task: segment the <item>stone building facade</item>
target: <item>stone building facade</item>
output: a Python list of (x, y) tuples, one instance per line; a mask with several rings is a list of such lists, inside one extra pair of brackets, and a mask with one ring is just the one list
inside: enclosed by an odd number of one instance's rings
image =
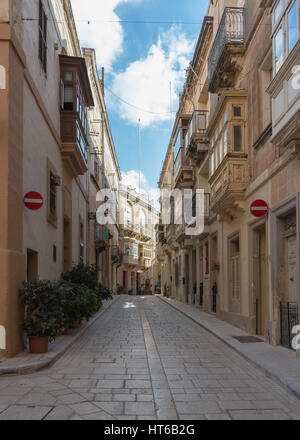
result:
[[(117, 283), (117, 261), (113, 255), (113, 249), (118, 246), (119, 236), (118, 224), (103, 227), (95, 223), (96, 195), (99, 189), (110, 187), (117, 190), (121, 178), (104, 102), (103, 78), (99, 79), (93, 50), (81, 49), (69, 0), (56, 0), (49, 2), (42, 0), (0, 0), (0, 144), (1, 148), (0, 181), (0, 322), (1, 330), (5, 329), (6, 337), (5, 349), (0, 349), (0, 357), (9, 357), (21, 351), (24, 346), (21, 324), (22, 316), (18, 295), (18, 291), (24, 280), (43, 279), (58, 280), (61, 273), (80, 261), (99, 264), (99, 280), (115, 291)], [(24, 204), (24, 196), (33, 190), (42, 196), (43, 206), (38, 210), (27, 209)]]
[[(192, 62), (190, 66), (160, 180), (159, 188), (192, 189), (195, 198), (197, 188), (204, 190), (204, 231), (198, 236), (185, 235), (185, 224), (162, 225), (161, 246), (158, 257), (162, 262), (162, 283), (169, 295), (182, 301), (192, 304), (251, 333), (263, 336), (269, 343), (290, 346), (292, 328), (299, 323), (300, 280), (299, 275), (299, 203), (300, 177), (298, 118), (300, 100), (298, 87), (300, 34), (299, 1), (228, 1), (217, 0), (209, 4)], [(260, 218), (253, 216), (252, 203), (260, 199), (268, 204), (268, 214)]]

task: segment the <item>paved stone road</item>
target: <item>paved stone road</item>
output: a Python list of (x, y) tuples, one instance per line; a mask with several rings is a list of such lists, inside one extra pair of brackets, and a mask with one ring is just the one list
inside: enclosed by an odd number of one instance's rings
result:
[(35, 374), (19, 377), (0, 377), (0, 420), (15, 419), (98, 419), (104, 420), (167, 419), (175, 420), (265, 419), (300, 419), (300, 400), (198, 325), (156, 297), (143, 298), (124, 296), (117, 301), (53, 367)]

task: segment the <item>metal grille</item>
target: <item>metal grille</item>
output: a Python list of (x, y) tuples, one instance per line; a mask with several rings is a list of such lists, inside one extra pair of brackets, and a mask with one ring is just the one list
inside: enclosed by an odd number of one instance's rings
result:
[(221, 22), (219, 26), (211, 52), (208, 63), (208, 82), (210, 85), (217, 66), (223, 52), (224, 48), (227, 43), (234, 44), (243, 44), (245, 39), (244, 22), (244, 8), (234, 8), (226, 7)]
[(280, 302), (280, 317), (281, 339), (281, 345), (286, 347), (292, 349), (292, 341), (294, 336), (293, 332), (293, 328), (299, 324), (299, 308), (298, 303), (290, 302), (284, 304)]

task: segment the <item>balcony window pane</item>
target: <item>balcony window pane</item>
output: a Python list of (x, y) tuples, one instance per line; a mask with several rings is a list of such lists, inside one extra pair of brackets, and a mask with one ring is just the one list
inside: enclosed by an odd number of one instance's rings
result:
[(228, 150), (228, 137), (227, 130), (225, 130), (224, 135), (224, 158), (227, 154)]
[(199, 115), (198, 116), (198, 122), (199, 130), (206, 130), (206, 115), (202, 114), (201, 114)]
[(275, 24), (277, 23), (279, 19), (282, 12), (282, 0), (279, 0), (278, 4), (277, 5), (274, 10), (274, 18)]
[(288, 14), (288, 36), (289, 52), (292, 51), (298, 40), (298, 30), (297, 9), (297, 4), (295, 0)]
[(65, 86), (64, 89), (64, 110), (74, 111), (73, 110), (73, 87), (71, 86)]
[(72, 72), (66, 72), (65, 75), (65, 81), (72, 81)]
[(218, 151), (219, 147), (217, 143), (215, 150), (215, 168), (217, 169), (219, 164), (218, 161), (219, 154)]
[(224, 115), (224, 126), (226, 124), (227, 120), (227, 112), (225, 112)]
[(219, 156), (219, 162), (221, 163), (223, 159), (224, 155), (223, 157), (223, 137), (221, 137), (220, 141)]
[(283, 27), (281, 26), (277, 33), (275, 37), (275, 73), (277, 73), (282, 65), (283, 64), (284, 50), (284, 38)]
[(242, 147), (242, 127), (240, 126), (234, 126), (234, 151), (237, 152), (242, 152), (243, 148)]
[(233, 113), (234, 117), (241, 117), (242, 115), (242, 110), (240, 106), (233, 106)]

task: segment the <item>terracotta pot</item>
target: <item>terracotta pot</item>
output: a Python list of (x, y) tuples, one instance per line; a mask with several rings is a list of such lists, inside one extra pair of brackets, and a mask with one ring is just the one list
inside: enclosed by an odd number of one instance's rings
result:
[(72, 327), (75, 328), (75, 329), (80, 327), (81, 323), (81, 319), (77, 319), (79, 320), (74, 321)]
[(63, 330), (62, 335), (67, 335), (68, 334), (69, 326), (70, 325), (66, 324), (62, 326)]
[(29, 342), (30, 352), (34, 354), (42, 354), (48, 352), (48, 346), (49, 338), (47, 337), (41, 337), (33, 336), (29, 336)]

